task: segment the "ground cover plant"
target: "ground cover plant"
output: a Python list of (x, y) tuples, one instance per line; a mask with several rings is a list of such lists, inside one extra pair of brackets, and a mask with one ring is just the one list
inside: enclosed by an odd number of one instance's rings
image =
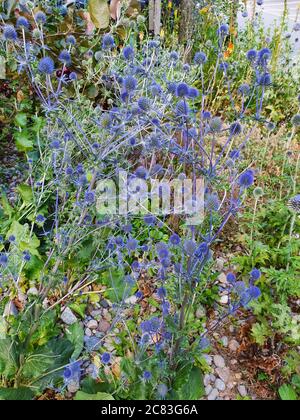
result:
[[(299, 187), (299, 75), (288, 34), (287, 11), (275, 31), (266, 33), (260, 15), (248, 17), (243, 2), (238, 9), (214, 2), (193, 6), (192, 25), (196, 28), (208, 28), (193, 40), (187, 40), (175, 48), (182, 24), (178, 4), (163, 4), (162, 32), (157, 37), (147, 30), (148, 5), (129, 2), (108, 6), (106, 2), (19, 2), (6, 4), (1, 25), (1, 54), (5, 75), (1, 90), (1, 147), (9, 156), (12, 146), (16, 163), (3, 158), (3, 180), (0, 210), (0, 399), (151, 400), (250, 399), (299, 399)], [(250, 22), (238, 30), (237, 13)], [(238, 367), (244, 372), (247, 386), (240, 385)], [(224, 359), (235, 369), (236, 383), (229, 379), (233, 375)]]

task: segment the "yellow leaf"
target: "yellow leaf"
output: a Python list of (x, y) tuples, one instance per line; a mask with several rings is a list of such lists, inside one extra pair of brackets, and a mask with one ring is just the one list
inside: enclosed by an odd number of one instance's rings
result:
[(89, 0), (88, 9), (91, 19), (93, 23), (97, 29), (104, 29), (108, 27), (109, 26), (110, 18), (110, 12), (108, 4), (106, 0)]

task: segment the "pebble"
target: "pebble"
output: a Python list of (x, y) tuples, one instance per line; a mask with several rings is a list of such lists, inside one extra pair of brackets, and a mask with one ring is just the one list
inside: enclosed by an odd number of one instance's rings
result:
[(210, 355), (204, 354), (204, 356), (203, 356), (209, 366), (213, 365), (212, 364), (212, 357)]
[(101, 320), (99, 323), (98, 327), (98, 331), (105, 333), (110, 329), (110, 323), (105, 320)]
[(214, 374), (210, 374), (210, 381), (214, 383), (216, 379), (216, 376)]
[(223, 367), (225, 368), (218, 368), (217, 367), (216, 372), (220, 379), (226, 383), (229, 381), (230, 375), (230, 369), (227, 367)]
[(207, 373), (204, 377), (204, 378), (203, 382), (205, 387), (206, 387), (210, 384), (211, 380), (210, 379), (210, 375), (208, 374)]
[(225, 336), (221, 338), (221, 342), (224, 347), (228, 347), (228, 343), (229, 343), (228, 337)]
[(214, 388), (210, 385), (207, 385), (205, 388), (205, 393), (207, 396), (210, 395), (210, 394), (213, 389)]
[(232, 352), (236, 352), (239, 349), (240, 345), (236, 340), (231, 340), (229, 343), (229, 348)]
[(108, 302), (104, 299), (100, 301), (100, 305), (104, 308), (106, 309), (110, 307), (109, 306)]
[(225, 295), (221, 297), (220, 302), (222, 304), (228, 304), (229, 299), (228, 295)]
[(227, 284), (227, 276), (223, 273), (218, 276), (218, 281), (223, 284)]
[(239, 387), (238, 385), (238, 390), (240, 394), (242, 397), (246, 397), (247, 395), (247, 390), (245, 386), (244, 385), (240, 385)]
[(219, 392), (218, 390), (214, 388), (208, 396), (208, 400), (212, 401), (216, 400), (219, 396)]
[(87, 350), (88, 351), (90, 352), (97, 351), (101, 348), (102, 344), (102, 342), (99, 338), (95, 337), (85, 337), (85, 339), (84, 339)]
[(104, 309), (103, 312), (103, 316), (105, 319), (106, 320), (109, 322), (112, 320), (112, 317), (110, 313), (107, 309)]
[(217, 258), (216, 263), (216, 267), (217, 271), (221, 271), (225, 268), (224, 267), (226, 261), (223, 258), (219, 257), (221, 258)]
[(92, 335), (92, 331), (88, 328), (85, 329), (85, 334), (87, 337), (91, 337)]
[(219, 368), (224, 368), (225, 366), (225, 361), (223, 357), (219, 355), (215, 355), (214, 358), (214, 364)]
[(215, 387), (220, 391), (225, 391), (226, 387), (224, 382), (220, 379), (217, 379), (215, 383)]
[(70, 325), (71, 325), (77, 322), (77, 319), (73, 312), (72, 312), (70, 308), (66, 307), (64, 311), (63, 311), (61, 315), (61, 319), (65, 324)]
[(98, 322), (95, 320), (90, 320), (87, 324), (87, 328), (91, 330), (94, 330), (98, 328)]

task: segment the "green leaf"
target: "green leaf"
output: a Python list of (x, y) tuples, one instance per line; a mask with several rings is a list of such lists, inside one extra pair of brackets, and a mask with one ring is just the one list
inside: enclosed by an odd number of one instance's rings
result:
[(6, 194), (2, 193), (1, 198), (1, 205), (3, 209), (5, 215), (7, 215), (10, 219), (14, 211), (12, 207), (10, 205), (7, 198)]
[(21, 131), (22, 132), (15, 133), (14, 137), (15, 137), (17, 149), (24, 152), (31, 151), (33, 148), (33, 142), (30, 138), (28, 134), (28, 133)]
[(198, 400), (205, 394), (204, 389), (203, 381), (203, 377), (201, 369), (197, 367), (193, 367), (191, 371), (187, 381), (184, 386), (183, 386), (179, 389), (178, 394), (179, 400)]
[(85, 316), (86, 304), (72, 303), (74, 304), (69, 305), (71, 310), (72, 309), (75, 312), (83, 319)]
[(105, 393), (89, 394), (79, 391), (76, 395), (74, 399), (75, 400), (79, 401), (90, 400), (114, 400), (113, 396), (109, 394)]
[(27, 115), (24, 113), (20, 113), (15, 116), (15, 120), (16, 124), (20, 127), (26, 127), (27, 123)]
[(88, 7), (88, 11), (90, 14), (91, 19), (93, 23), (97, 29), (104, 29), (108, 27), (109, 26), (110, 18), (110, 13), (108, 5), (107, 0), (89, 0)]
[(54, 339), (45, 345), (38, 348), (26, 358), (22, 371), (22, 376), (28, 379), (34, 379), (33, 383), (34, 385), (39, 384), (40, 389), (44, 389), (48, 386), (53, 383), (54, 380), (62, 377), (62, 372), (64, 368), (69, 362), (74, 351), (74, 345), (65, 339)]
[(0, 400), (18, 401), (28, 400), (32, 400), (35, 394), (34, 393), (30, 388), (22, 387), (20, 388), (15, 388), (17, 389), (11, 388), (0, 388)]
[(76, 324), (70, 325), (66, 331), (66, 336), (69, 341), (74, 345), (74, 353), (73, 353), (71, 358), (74, 360), (78, 359), (84, 347), (84, 330), (82, 326), (78, 323), (74, 323)]
[(0, 317), (0, 340), (2, 340), (6, 338), (7, 326), (6, 320), (2, 317)]
[(0, 340), (0, 375), (2, 375), (7, 379), (11, 379), (15, 374), (18, 368), (17, 363), (17, 353), (15, 344), (9, 339), (4, 339)]
[(282, 385), (279, 389), (279, 394), (282, 400), (287, 401), (296, 401), (297, 399), (297, 395), (295, 391), (291, 385), (285, 384), (286, 385)]
[(32, 190), (30, 186), (25, 184), (20, 184), (17, 188), (18, 191), (21, 196), (22, 199), (25, 204), (31, 204), (33, 200), (33, 195)]

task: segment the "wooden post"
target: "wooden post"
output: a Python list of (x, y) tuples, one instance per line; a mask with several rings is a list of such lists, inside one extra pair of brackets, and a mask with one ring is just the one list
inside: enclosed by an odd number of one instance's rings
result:
[(155, 0), (149, 0), (149, 30), (150, 32), (154, 32), (154, 18), (155, 4)]
[(193, 14), (194, 4), (193, 0), (181, 0), (180, 5), (180, 14), (179, 37), (179, 42), (186, 46), (188, 45), (191, 40), (193, 31)]
[(155, 36), (159, 36), (161, 31), (161, 9), (162, 5), (161, 0), (149, 0), (149, 31), (154, 33)]

